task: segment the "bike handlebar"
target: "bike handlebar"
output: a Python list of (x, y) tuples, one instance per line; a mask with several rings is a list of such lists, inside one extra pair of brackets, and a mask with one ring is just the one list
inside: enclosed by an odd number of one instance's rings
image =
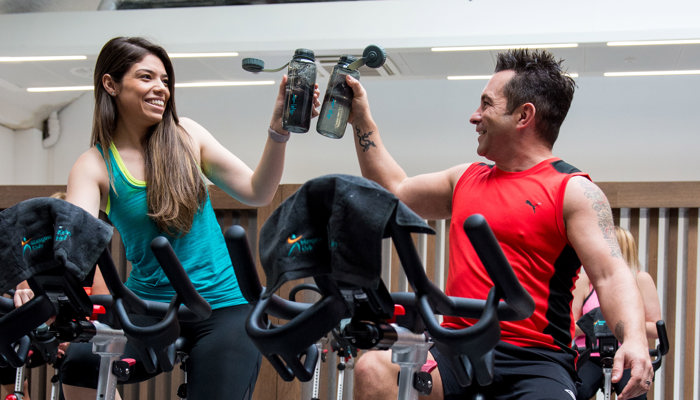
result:
[(14, 305), (14, 301), (13, 299), (8, 297), (0, 296), (0, 316), (10, 312), (11, 311), (15, 308)]
[(207, 301), (198, 293), (188, 276), (168, 240), (164, 236), (159, 236), (153, 239), (150, 246), (155, 256), (176, 292), (180, 301), (201, 320), (208, 318), (211, 314), (211, 308)]
[(485, 218), (479, 214), (474, 214), (465, 220), (463, 227), (481, 261), (493, 282), (509, 309), (513, 311), (512, 320), (519, 320), (527, 318), (533, 313), (535, 305), (533, 299), (520, 283), (504, 254), (493, 232), (490, 228)]

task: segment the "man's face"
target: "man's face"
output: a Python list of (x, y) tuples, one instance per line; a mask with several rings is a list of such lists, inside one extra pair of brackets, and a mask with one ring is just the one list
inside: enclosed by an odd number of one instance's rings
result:
[(513, 115), (507, 113), (507, 100), (503, 93), (503, 89), (505, 85), (515, 74), (511, 69), (494, 74), (487, 84), (482, 93), (479, 108), (471, 115), (470, 122), (476, 126), (476, 130), (478, 134), (478, 143), (477, 153), (492, 160), (498, 150), (504, 147), (508, 142), (510, 133), (515, 131), (515, 122)]

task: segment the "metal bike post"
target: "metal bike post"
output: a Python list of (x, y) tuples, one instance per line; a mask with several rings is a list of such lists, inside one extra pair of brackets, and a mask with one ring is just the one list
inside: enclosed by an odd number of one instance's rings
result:
[(610, 400), (611, 396), (611, 392), (612, 384), (611, 380), (612, 372), (613, 358), (604, 358), (602, 361), (603, 372), (604, 376), (604, 381), (603, 394), (605, 400)]
[(22, 400), (24, 396), (23, 388), (24, 380), (24, 365), (21, 366), (16, 368), (15, 384), (14, 393), (17, 399), (18, 400)]
[(344, 375), (345, 371), (343, 357), (340, 357), (340, 361), (338, 365), (338, 374), (337, 393), (336, 400), (343, 400), (343, 391)]
[(104, 324), (94, 321), (93, 323), (96, 329), (96, 334), (91, 340), (93, 349), (93, 353), (100, 356), (100, 362), (99, 377), (97, 391), (97, 400), (115, 400), (115, 395), (117, 382), (117, 378), (112, 372), (112, 365), (116, 361), (123, 355), (127, 339), (122, 330), (116, 330)]
[(317, 346), (319, 353), (319, 357), (318, 357), (314, 371), (312, 391), (312, 395), (311, 400), (320, 400), (319, 395), (320, 375), (322, 356), (323, 349), (321, 344), (317, 342)]
[(392, 354), (391, 358), (393, 363), (399, 365), (400, 369), (398, 393), (398, 400), (418, 400), (418, 392), (413, 385), (414, 377), (427, 360), (427, 355), (429, 350), (432, 345), (428, 340), (425, 334), (416, 334), (407, 329), (398, 326), (394, 326), (398, 335), (398, 339), (391, 347)]

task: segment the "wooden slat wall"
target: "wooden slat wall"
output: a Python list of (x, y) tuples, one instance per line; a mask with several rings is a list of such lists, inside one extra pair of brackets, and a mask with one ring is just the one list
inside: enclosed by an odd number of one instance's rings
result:
[[(629, 229), (638, 241), (642, 263), (655, 280), (662, 306), (662, 315), (667, 324), (671, 348), (655, 381), (649, 399), (698, 398), (700, 373), (697, 360), (700, 332), (698, 311), (698, 229), (700, 202), (700, 182), (606, 182), (599, 184), (610, 200), (616, 223)], [(257, 232), (271, 212), (285, 199), (297, 189), (300, 185), (282, 185), (270, 206), (257, 209), (244, 206), (212, 187), (212, 201), (223, 229), (237, 222), (248, 230), (253, 253), (257, 253)], [(262, 367), (254, 396), (256, 400), (280, 400), (310, 398), (308, 384), (283, 382), (265, 360)], [(159, 400), (174, 399), (176, 390), (182, 379), (182, 372), (177, 368), (171, 374), (164, 374), (149, 382), (122, 387), (121, 392), (125, 400), (140, 399)], [(446, 263), (448, 240), (446, 231), (440, 230), (443, 234), (425, 239), (415, 238), (419, 248), (423, 248), (423, 255), (429, 276), (440, 276)], [(0, 209), (6, 208), (24, 199), (48, 195), (65, 188), (61, 186), (0, 186)], [(49, 380), (53, 372), (41, 367), (31, 371), (31, 397), (36, 400), (47, 399), (50, 392)], [(321, 399), (335, 399), (334, 362), (329, 361), (322, 377)], [(387, 273), (392, 291), (404, 287), (397, 258), (393, 255), (387, 259)], [(128, 273), (129, 266), (124, 260), (119, 240), (116, 236), (112, 248), (122, 274)], [(443, 221), (430, 221), (431, 225), (443, 227)], [(280, 294), (286, 297), (288, 289), (283, 288)], [(258, 265), (260, 276), (264, 283), (264, 274)], [(449, 221), (445, 221), (443, 229), (449, 229)]]

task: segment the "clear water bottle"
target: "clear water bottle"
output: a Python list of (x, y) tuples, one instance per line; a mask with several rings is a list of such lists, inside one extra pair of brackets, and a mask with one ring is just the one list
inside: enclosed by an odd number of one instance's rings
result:
[(346, 68), (358, 58), (349, 55), (345, 55), (340, 58), (329, 79), (328, 86), (325, 94), (316, 128), (319, 134), (336, 139), (342, 138), (345, 132), (353, 98), (353, 92), (346, 82), (346, 76), (351, 75), (356, 79), (360, 79), (360, 73), (356, 70)]
[(308, 132), (312, 114), (314, 90), (316, 79), (316, 71), (315, 56), (312, 50), (300, 48), (296, 50), (294, 55), (288, 66), (288, 78), (285, 95), (285, 101), (283, 117), (283, 128), (289, 132), (302, 133)]

